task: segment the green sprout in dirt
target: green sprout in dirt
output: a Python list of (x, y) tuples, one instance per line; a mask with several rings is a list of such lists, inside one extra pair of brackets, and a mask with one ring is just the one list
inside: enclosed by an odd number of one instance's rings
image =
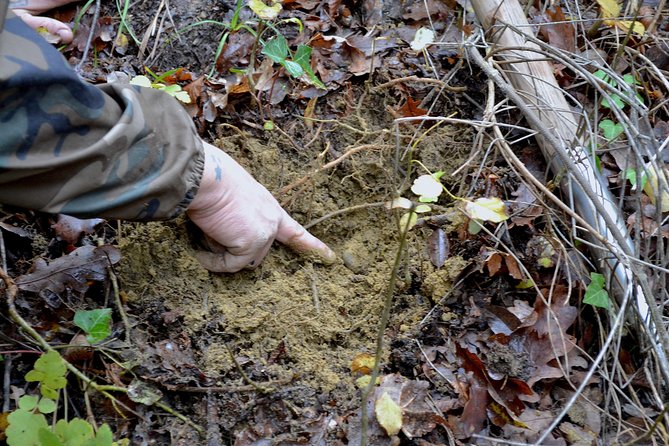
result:
[[(311, 55), (312, 51), (311, 47), (302, 44), (298, 46), (295, 52), (290, 51), (287, 40), (271, 22), (273, 20), (277, 18), (282, 8), (281, 3), (273, 0), (272, 6), (268, 6), (262, 0), (249, 0), (249, 7), (268, 27), (274, 31), (276, 35), (267, 41), (259, 40), (262, 47), (261, 54), (266, 56), (274, 62), (282, 66), (290, 76), (297, 79), (305, 77), (308, 82), (323, 90), (327, 87), (320, 81), (311, 68)], [(302, 24), (300, 20), (296, 18), (290, 18), (280, 22), (292, 22), (297, 24), (302, 32)]]
[[(301, 79), (319, 88), (326, 89), (325, 85), (321, 82), (310, 67), (312, 48), (306, 45), (299, 45), (294, 53), (290, 50), (286, 39), (276, 27), (288, 23), (298, 24), (300, 34), (303, 29), (302, 22), (297, 18), (289, 18), (275, 22), (283, 8), (280, 1), (273, 0), (268, 4), (261, 0), (247, 0), (247, 5), (259, 20), (255, 22), (243, 22), (240, 18), (241, 11), (244, 6), (243, 0), (237, 0), (232, 18), (229, 23), (225, 23), (212, 20), (204, 20), (190, 25), (178, 31), (180, 33), (199, 25), (212, 24), (224, 27), (225, 31), (219, 41), (214, 60), (218, 60), (224, 49), (230, 34), (241, 31), (245, 31), (251, 34), (257, 41), (263, 55), (283, 67), (290, 76), (297, 79)], [(266, 41), (263, 38), (263, 33), (268, 29), (272, 30), (275, 36)], [(211, 68), (209, 76), (213, 75), (215, 67)]]
[(70, 420), (60, 419), (53, 426), (48, 423), (45, 416), (56, 412), (58, 399), (60, 390), (65, 388), (67, 383), (66, 376), (67, 368), (61, 356), (55, 351), (51, 350), (40, 357), (35, 363), (34, 368), (25, 375), (25, 381), (39, 383), (40, 396), (34, 395), (23, 395), (18, 402), (18, 408), (9, 414), (7, 420), (9, 424), (5, 432), (8, 446), (115, 446), (128, 445), (127, 440), (114, 442), (110, 427), (104, 424), (96, 431), (90, 423), (80, 418), (75, 418)]
[[(403, 197), (398, 197), (390, 204), (390, 208), (400, 208), (409, 210), (400, 219), (400, 228), (406, 228), (411, 229), (417, 222), (418, 214), (430, 212), (432, 207), (424, 203), (436, 203), (443, 191), (451, 200), (463, 203), (463, 211), (471, 220), (469, 229), (471, 233), (476, 233), (480, 230), (482, 223), (487, 221), (498, 223), (509, 218), (506, 212), (506, 207), (503, 201), (496, 197), (483, 197), (472, 200), (454, 196), (441, 182), (441, 178), (444, 174), (443, 170), (433, 173), (423, 174), (414, 180), (411, 191), (418, 196), (419, 205)], [(413, 161), (421, 166), (424, 170), (429, 171), (420, 161)]]

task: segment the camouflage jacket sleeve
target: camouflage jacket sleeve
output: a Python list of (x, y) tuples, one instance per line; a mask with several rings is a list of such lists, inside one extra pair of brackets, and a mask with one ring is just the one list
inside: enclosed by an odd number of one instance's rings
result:
[(97, 87), (80, 80), (57, 51), (10, 12), (0, 37), (0, 203), (55, 213), (63, 213), (81, 217), (102, 217), (138, 220), (173, 218), (185, 209), (196, 193), (204, 163), (202, 144), (188, 115), (174, 98), (157, 90), (135, 86), (108, 84)]

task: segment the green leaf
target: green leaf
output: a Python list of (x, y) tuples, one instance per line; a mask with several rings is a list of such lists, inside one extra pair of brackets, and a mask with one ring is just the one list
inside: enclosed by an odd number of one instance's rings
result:
[(67, 422), (66, 420), (62, 419), (57, 422), (55, 428), (55, 432), (62, 441), (63, 439), (68, 446), (83, 446), (86, 441), (96, 438), (92, 426), (86, 420), (75, 418)]
[(633, 75), (628, 73), (622, 76), (625, 83), (631, 86), (638, 85), (641, 83), (639, 81), (635, 79)]
[(311, 56), (312, 52), (312, 48), (306, 45), (299, 45), (295, 53), (294, 54), (293, 61), (299, 64), (303, 69), (306, 67), (310, 67)]
[(111, 446), (113, 443), (113, 435), (109, 425), (103, 424), (98, 430), (95, 439), (86, 443), (86, 446)]
[(629, 181), (635, 191), (638, 188), (643, 189), (645, 186), (648, 180), (646, 172), (642, 172), (640, 184), (637, 180), (637, 173), (635, 168), (629, 168), (625, 170), (624, 169), (623, 174), (624, 178)]
[(36, 408), (39, 401), (39, 397), (34, 395), (24, 395), (19, 399), (18, 404), (19, 408), (27, 411), (31, 411)]
[(423, 213), (430, 212), (431, 210), (430, 206), (429, 206), (425, 204), (422, 204), (415, 207), (414, 212), (419, 213)]
[(301, 66), (297, 63), (293, 61), (285, 60), (280, 62), (281, 65), (285, 68), (289, 75), (295, 78), (299, 78), (304, 72)]
[(402, 408), (389, 396), (387, 392), (384, 392), (382, 396), (375, 401), (375, 412), (378, 423), (381, 425), (389, 436), (397, 435), (402, 427)]
[(47, 414), (55, 412), (57, 408), (57, 405), (55, 401), (49, 398), (41, 398), (37, 406), (38, 409), (40, 413)]
[(263, 48), (261, 52), (272, 60), (277, 63), (281, 63), (285, 61), (289, 53), (288, 45), (286, 39), (282, 35), (278, 35), (268, 41)]
[(64, 388), (67, 383), (65, 377), (66, 367), (60, 355), (55, 351), (49, 351), (41, 356), (35, 363), (34, 368), (25, 375), (26, 382), (41, 382), (40, 390), (43, 396), (55, 400), (58, 398), (58, 390)]
[[(610, 97), (614, 104), (617, 108), (621, 109), (625, 107), (625, 103), (622, 99), (618, 94), (610, 94)], [(607, 98), (602, 98), (601, 103), (602, 107), (610, 109), (613, 108), (611, 104)]]
[(260, 18), (267, 21), (274, 20), (282, 10), (282, 5), (280, 1), (276, 1), (272, 0), (273, 2), (271, 6), (267, 5), (263, 1), (259, 0), (249, 0), (248, 3), (249, 8)]
[(29, 411), (21, 409), (17, 409), (9, 414), (7, 418), (9, 425), (5, 431), (7, 437), (6, 441), (8, 446), (40, 446), (38, 433), (40, 429), (48, 429), (48, 424), (43, 414), (35, 414)]
[(45, 428), (41, 428), (38, 432), (39, 441), (41, 446), (65, 446), (60, 440), (57, 435), (53, 433), (49, 430)]
[(103, 309), (87, 310), (78, 310), (75, 314), (73, 323), (86, 333), (88, 342), (92, 344), (99, 342), (111, 335), (111, 314), (112, 310), (108, 308)]
[(468, 224), (468, 232), (473, 235), (477, 234), (482, 230), (482, 226), (480, 222), (474, 219), (470, 219), (469, 223)]
[(590, 273), (591, 282), (586, 289), (583, 301), (583, 303), (592, 305), (596, 307), (605, 308), (609, 308), (610, 304), (610, 299), (608, 293), (604, 288), (605, 280), (604, 276), (598, 273)]
[(531, 279), (524, 279), (520, 281), (516, 286), (517, 289), (528, 289), (534, 287), (534, 281)]
[(622, 125), (618, 123), (614, 123), (611, 119), (603, 119), (599, 124), (599, 126), (602, 131), (604, 136), (608, 141), (612, 141), (616, 139), (619, 135), (623, 133), (624, 130)]
[(325, 85), (322, 82), (315, 74), (311, 68), (311, 60), (312, 48), (306, 45), (299, 45), (294, 55), (293, 60), (300, 65), (304, 72), (307, 76), (311, 83), (317, 87), (322, 89), (326, 89)]
[(601, 70), (597, 70), (593, 75), (595, 77), (600, 79), (604, 82), (613, 87), (617, 87), (617, 82), (608, 75), (605, 71)]

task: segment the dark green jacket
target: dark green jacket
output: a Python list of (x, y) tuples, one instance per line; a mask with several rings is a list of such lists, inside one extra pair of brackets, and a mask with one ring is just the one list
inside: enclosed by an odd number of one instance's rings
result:
[(56, 50), (10, 11), (0, 34), (0, 203), (55, 213), (62, 213), (83, 217), (103, 217), (142, 220), (170, 218), (176, 216), (186, 208), (196, 193), (204, 163), (202, 145), (190, 118), (174, 98), (157, 90), (128, 85), (112, 84), (93, 86), (81, 80)]

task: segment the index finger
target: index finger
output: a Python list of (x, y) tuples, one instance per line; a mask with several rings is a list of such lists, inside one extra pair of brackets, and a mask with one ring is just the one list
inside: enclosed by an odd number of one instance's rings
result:
[(323, 242), (310, 233), (284, 211), (284, 218), (282, 219), (277, 232), (276, 240), (287, 246), (298, 253), (302, 256), (310, 260), (327, 265), (331, 265), (335, 263), (337, 258), (336, 253)]

